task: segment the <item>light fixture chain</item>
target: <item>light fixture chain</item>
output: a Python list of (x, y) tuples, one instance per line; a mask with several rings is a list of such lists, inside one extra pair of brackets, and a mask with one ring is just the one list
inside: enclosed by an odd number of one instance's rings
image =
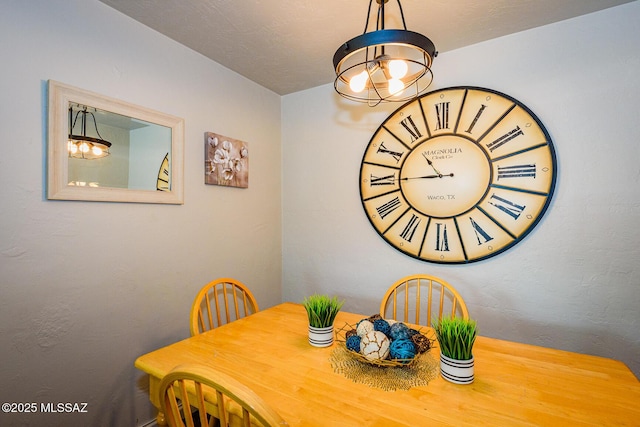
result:
[(367, 16), (364, 29), (363, 34), (366, 34), (369, 22), (372, 5), (373, 0), (370, 0)]
[(407, 28), (405, 20), (402, 6), (400, 0), (397, 0), (403, 25), (404, 30), (407, 30)]
[(89, 114), (92, 116), (94, 123), (94, 125), (96, 133), (101, 140), (103, 139), (101, 135), (99, 133), (97, 126), (97, 122), (94, 114), (90, 112), (86, 113)]
[[(79, 112), (76, 112), (75, 116), (73, 119), (72, 123), (70, 123), (71, 127), (70, 125), (69, 133), (70, 135), (73, 134), (73, 129), (75, 128), (77, 121), (77, 120), (81, 112), (82, 111), (77, 111)], [(71, 113), (70, 117), (72, 117), (73, 110), (70, 106), (70, 113)]]

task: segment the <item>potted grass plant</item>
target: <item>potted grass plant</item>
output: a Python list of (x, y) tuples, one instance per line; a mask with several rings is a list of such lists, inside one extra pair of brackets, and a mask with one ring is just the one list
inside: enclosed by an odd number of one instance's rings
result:
[(456, 317), (444, 317), (433, 323), (433, 327), (440, 347), (440, 369), (442, 377), (451, 382), (458, 384), (469, 384), (473, 382), (474, 378), (474, 364), (473, 347), (477, 334), (477, 324), (475, 320)]
[(345, 301), (340, 301), (335, 296), (331, 298), (326, 295), (315, 294), (305, 298), (302, 303), (307, 313), (309, 328), (309, 342), (312, 346), (321, 347), (326, 347), (332, 345), (334, 338), (334, 321), (336, 316), (342, 307)]

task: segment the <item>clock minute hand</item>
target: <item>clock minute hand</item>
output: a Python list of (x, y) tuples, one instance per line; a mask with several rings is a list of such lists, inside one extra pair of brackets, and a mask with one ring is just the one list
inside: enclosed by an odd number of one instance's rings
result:
[(448, 174), (444, 174), (446, 175), (441, 174), (435, 175), (429, 175), (413, 177), (408, 177), (400, 178), (400, 180), (422, 179), (428, 179), (439, 178), (448, 177), (452, 177), (455, 175), (452, 173)]

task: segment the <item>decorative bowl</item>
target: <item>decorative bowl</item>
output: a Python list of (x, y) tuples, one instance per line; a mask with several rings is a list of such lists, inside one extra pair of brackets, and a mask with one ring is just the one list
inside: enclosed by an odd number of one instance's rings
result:
[[(347, 349), (347, 353), (353, 358), (364, 363), (381, 367), (405, 367), (413, 365), (420, 355), (429, 351), (432, 347), (435, 340), (429, 337), (419, 329), (407, 327), (412, 330), (413, 335), (420, 335), (422, 338), (416, 339), (422, 343), (420, 347), (416, 346), (415, 357), (407, 359), (399, 358), (392, 358), (389, 356), (384, 359), (370, 359), (361, 353), (352, 350), (347, 348), (347, 338), (353, 334), (357, 334), (357, 325), (345, 323), (341, 328), (336, 328), (336, 342)], [(375, 315), (368, 318), (364, 318), (361, 320), (369, 320), (382, 317)], [(390, 343), (394, 341), (388, 336)]]

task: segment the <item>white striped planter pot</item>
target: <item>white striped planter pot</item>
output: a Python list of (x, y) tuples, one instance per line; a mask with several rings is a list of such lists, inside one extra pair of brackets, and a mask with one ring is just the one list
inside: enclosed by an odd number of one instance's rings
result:
[(474, 380), (474, 358), (467, 360), (458, 360), (449, 358), (441, 353), (440, 356), (440, 372), (442, 377), (446, 380), (456, 384), (471, 384)]
[(320, 328), (309, 326), (309, 342), (312, 346), (317, 347), (327, 347), (332, 345), (334, 340), (334, 329), (333, 325), (328, 327)]

